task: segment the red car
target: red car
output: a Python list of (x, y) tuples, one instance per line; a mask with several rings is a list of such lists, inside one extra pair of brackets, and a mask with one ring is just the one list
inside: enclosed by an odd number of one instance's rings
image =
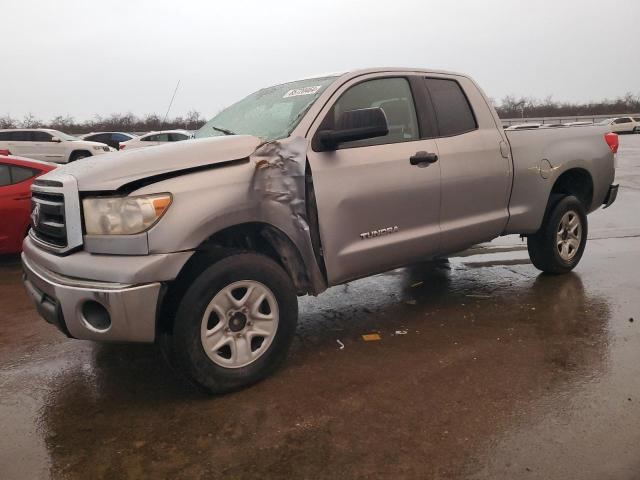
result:
[(56, 168), (55, 164), (13, 156), (0, 156), (0, 254), (17, 253), (21, 252), (23, 239), (27, 235), (30, 225), (31, 193), (30, 188), (35, 178)]

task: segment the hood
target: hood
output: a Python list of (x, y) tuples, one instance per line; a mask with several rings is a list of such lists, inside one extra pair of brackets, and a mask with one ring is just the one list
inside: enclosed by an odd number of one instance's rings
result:
[(84, 159), (64, 166), (42, 177), (43, 179), (54, 180), (57, 175), (65, 174), (75, 176), (80, 191), (111, 191), (116, 190), (123, 185), (153, 176), (245, 158), (252, 154), (263, 141), (257, 137), (245, 135), (234, 135), (188, 140), (161, 145), (104, 154)]

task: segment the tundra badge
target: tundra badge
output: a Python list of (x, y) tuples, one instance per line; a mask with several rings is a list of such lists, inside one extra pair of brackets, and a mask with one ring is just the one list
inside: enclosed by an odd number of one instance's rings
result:
[(394, 227), (389, 227), (362, 233), (360, 235), (361, 239), (368, 239), (377, 237), (389, 234), (399, 232), (399, 226), (392, 226)]

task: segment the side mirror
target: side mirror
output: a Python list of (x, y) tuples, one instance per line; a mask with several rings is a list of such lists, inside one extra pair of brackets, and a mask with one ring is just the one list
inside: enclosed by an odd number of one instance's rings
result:
[(61, 142), (61, 139), (59, 137), (53, 136), (52, 136), (50, 141), (52, 142), (59, 143)]
[(335, 150), (337, 146), (341, 143), (384, 136), (390, 133), (386, 116), (382, 109), (376, 107), (343, 112), (338, 119), (335, 129), (331, 130), (322, 130), (318, 132), (318, 138), (324, 150)]

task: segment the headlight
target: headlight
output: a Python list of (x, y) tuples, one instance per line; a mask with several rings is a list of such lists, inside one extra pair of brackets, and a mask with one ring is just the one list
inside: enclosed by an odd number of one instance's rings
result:
[(148, 229), (158, 221), (170, 206), (172, 199), (171, 194), (166, 193), (152, 195), (117, 197), (99, 197), (87, 198), (83, 199), (84, 218), (86, 233), (90, 235), (126, 235), (140, 233)]

